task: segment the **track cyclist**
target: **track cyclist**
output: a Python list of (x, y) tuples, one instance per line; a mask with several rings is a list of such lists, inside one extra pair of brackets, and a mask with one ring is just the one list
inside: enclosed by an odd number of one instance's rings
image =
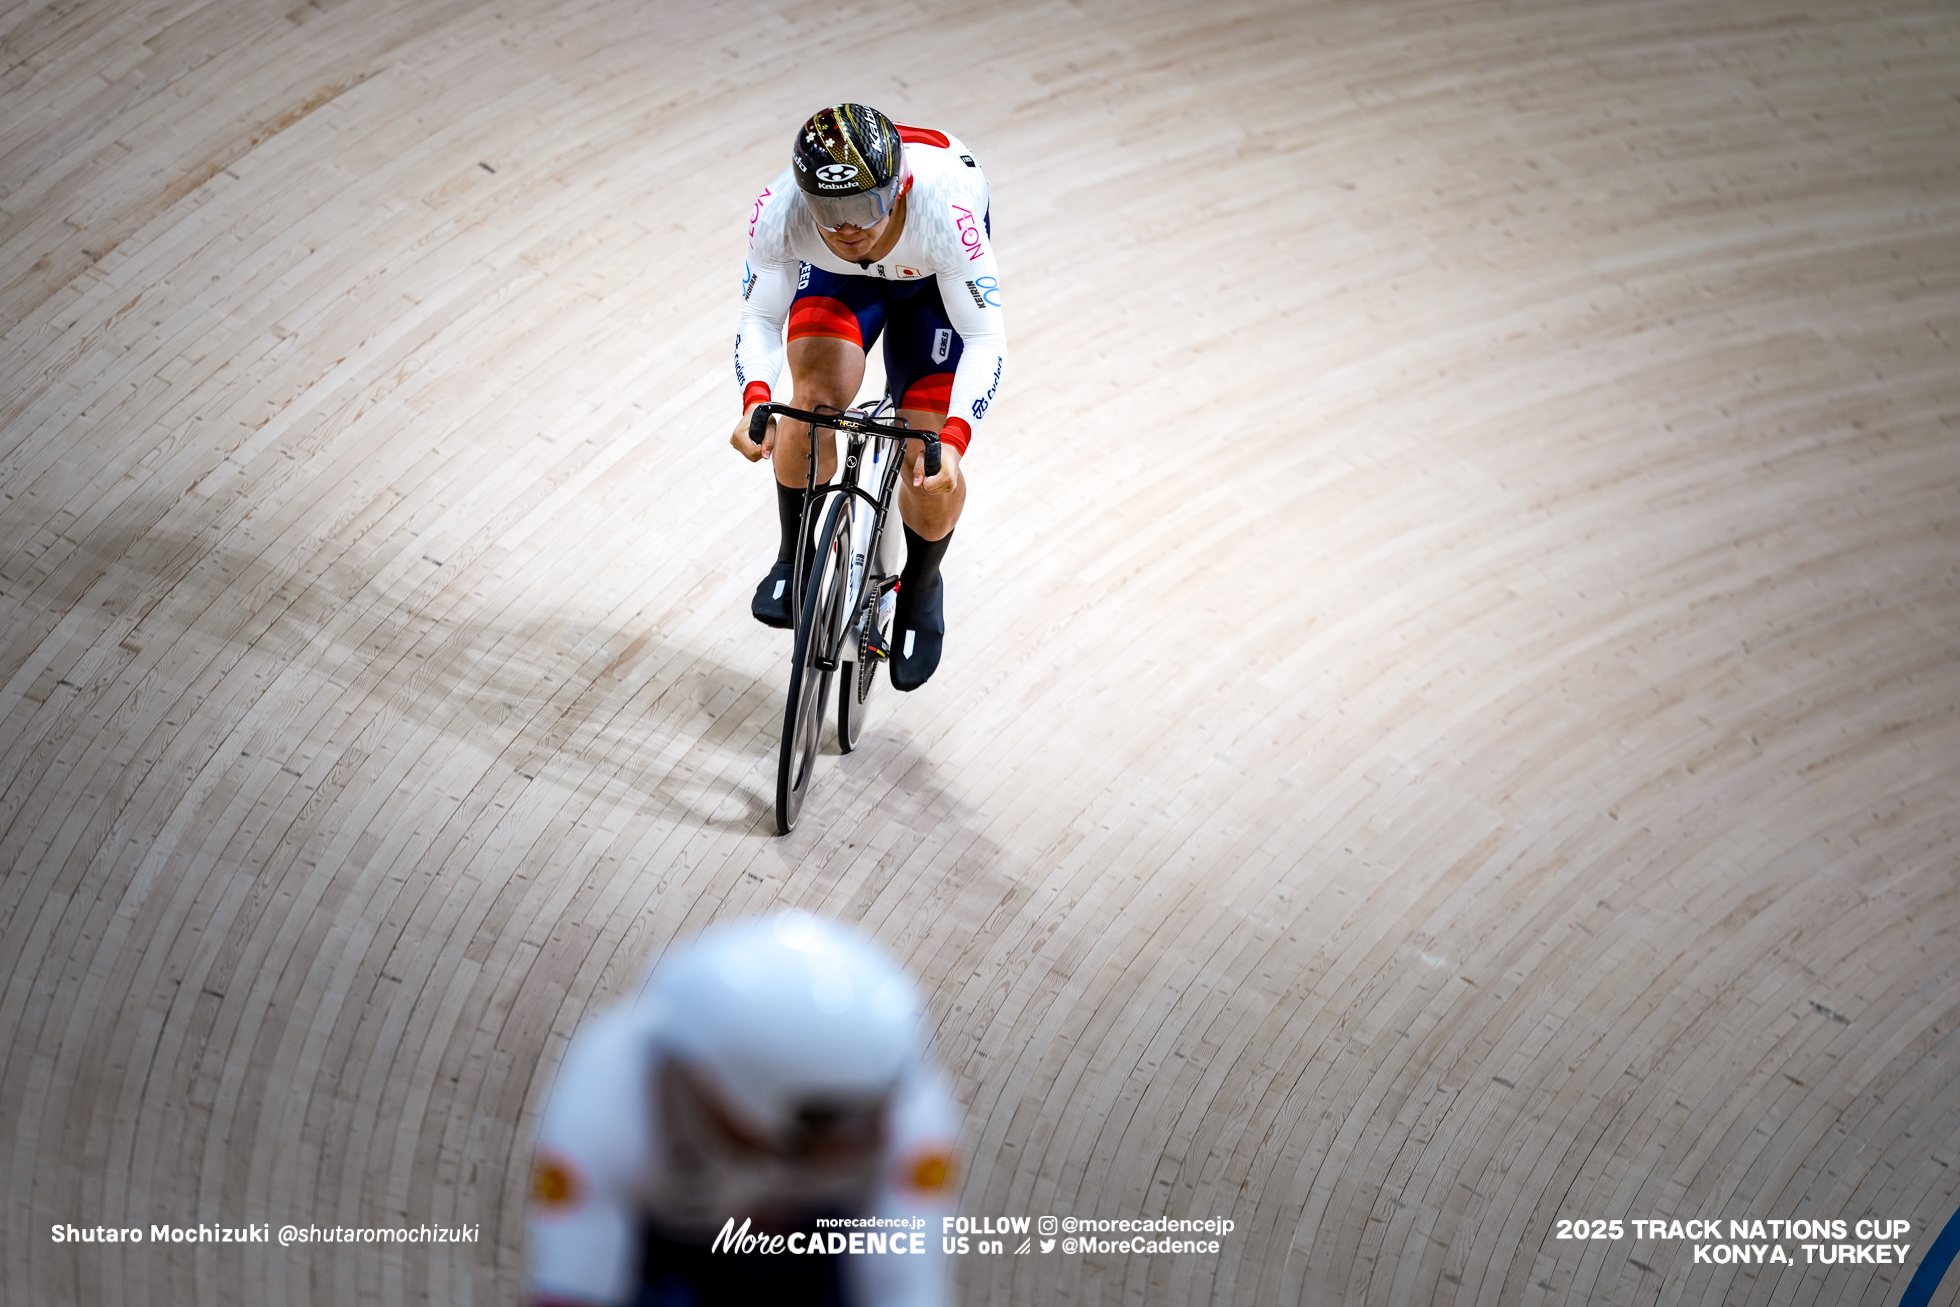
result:
[[(900, 125), (868, 106), (847, 102), (819, 110), (797, 131), (790, 166), (759, 194), (751, 214), (735, 360), (745, 413), (730, 441), (748, 460), (773, 459), (781, 532), (777, 559), (756, 591), (751, 612), (767, 626), (790, 627), (793, 562), (808, 462), (809, 426), (777, 418), (759, 445), (748, 439), (748, 412), (768, 401), (786, 356), (794, 386), (791, 406), (809, 412), (845, 409), (854, 401), (863, 379), (866, 353), (883, 331), (888, 389), (906, 426), (940, 432), (944, 453), (939, 475), (926, 477), (919, 444), (909, 441), (899, 497), (906, 546), (889, 651), (893, 687), (906, 692), (926, 683), (940, 662), (945, 625), (941, 563), (967, 497), (962, 457), (998, 392), (1006, 361), (999, 269), (991, 247), (988, 180), (967, 147), (946, 133)], [(826, 432), (819, 454), (819, 476), (827, 482), (836, 474), (835, 434)]]
[(911, 979), (877, 947), (848, 929), (797, 911), (719, 925), (669, 952), (649, 974), (637, 998), (594, 1017), (575, 1032), (540, 1119), (528, 1216), (527, 1286), (531, 1307), (943, 1307), (952, 1300), (940, 1218), (951, 1212), (958, 1110), (929, 1054), (923, 1006)]

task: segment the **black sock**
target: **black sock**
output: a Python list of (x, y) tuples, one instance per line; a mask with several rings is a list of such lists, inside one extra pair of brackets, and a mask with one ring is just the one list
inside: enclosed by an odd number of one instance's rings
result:
[(900, 575), (899, 604), (909, 612), (911, 604), (919, 602), (931, 592), (938, 576), (940, 563), (953, 535), (951, 531), (939, 540), (927, 541), (905, 525), (906, 558)]
[(776, 481), (780, 532), (778, 562), (791, 562), (794, 558), (796, 546), (796, 533), (801, 520), (804, 498), (804, 488), (790, 487)]

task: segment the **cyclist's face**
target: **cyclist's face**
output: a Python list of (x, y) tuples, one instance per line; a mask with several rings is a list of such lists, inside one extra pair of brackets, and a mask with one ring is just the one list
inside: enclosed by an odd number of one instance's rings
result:
[(875, 224), (862, 228), (846, 226), (833, 230), (819, 229), (826, 243), (832, 251), (841, 257), (855, 261), (866, 258), (888, 231), (894, 215), (889, 213)]
[(765, 1223), (785, 1219), (785, 1213), (809, 1213), (867, 1203), (878, 1185), (887, 1130), (888, 1104), (883, 1101), (858, 1105), (858, 1110), (816, 1114), (778, 1139), (747, 1119), (705, 1078), (673, 1058), (663, 1058), (658, 1072), (662, 1094), (660, 1115), (673, 1190), (664, 1201), (670, 1217), (685, 1226), (712, 1229), (730, 1216), (752, 1216)]
[(671, 1128), (689, 1132), (720, 1156), (739, 1163), (773, 1161), (816, 1170), (851, 1167), (879, 1155), (885, 1141), (888, 1106), (882, 1099), (841, 1108), (806, 1111), (782, 1138), (774, 1137), (749, 1120), (716, 1089), (711, 1079), (694, 1071), (678, 1059), (667, 1059), (663, 1068), (665, 1103)]

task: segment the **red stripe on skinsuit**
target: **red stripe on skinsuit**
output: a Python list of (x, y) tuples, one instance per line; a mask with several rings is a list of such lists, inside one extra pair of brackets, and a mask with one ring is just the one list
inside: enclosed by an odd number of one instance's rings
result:
[(920, 378), (910, 385), (898, 407), (902, 409), (930, 412), (943, 416), (948, 412), (953, 381), (953, 373), (939, 373)]
[(850, 308), (841, 301), (829, 296), (808, 296), (795, 300), (789, 313), (787, 339), (792, 340), (807, 336), (831, 337), (847, 340), (862, 348), (863, 342), (857, 318)]

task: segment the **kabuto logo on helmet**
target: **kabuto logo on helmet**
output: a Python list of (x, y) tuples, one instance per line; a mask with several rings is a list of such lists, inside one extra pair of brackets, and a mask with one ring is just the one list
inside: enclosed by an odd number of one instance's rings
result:
[(845, 103), (823, 108), (806, 121), (797, 136), (792, 153), (797, 182), (817, 223), (829, 230), (871, 227), (890, 214), (907, 182), (902, 140), (895, 124), (879, 111), (861, 104)]

